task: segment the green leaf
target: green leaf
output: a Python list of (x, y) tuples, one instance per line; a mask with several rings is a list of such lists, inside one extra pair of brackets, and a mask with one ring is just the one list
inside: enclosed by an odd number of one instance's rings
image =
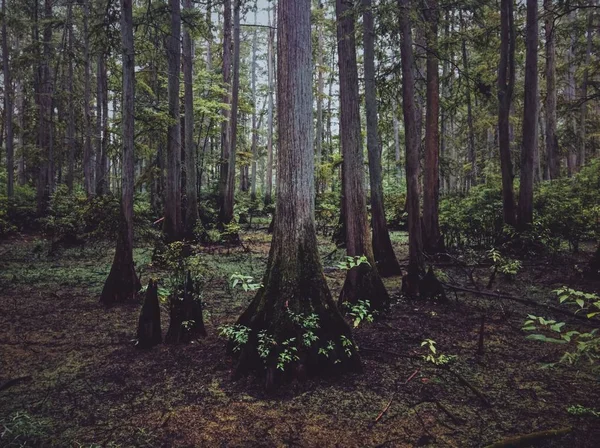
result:
[(592, 318), (597, 315), (600, 314), (600, 312), (591, 312), (593, 313), (589, 313), (588, 312), (587, 317), (591, 319)]
[(550, 338), (544, 335), (540, 334), (535, 334), (525, 337), (530, 340), (534, 340), (544, 342), (554, 343), (561, 344), (565, 344), (568, 342), (567, 341), (560, 339)]
[(579, 308), (583, 308), (585, 304), (584, 300), (582, 299), (576, 299), (576, 303), (581, 307)]

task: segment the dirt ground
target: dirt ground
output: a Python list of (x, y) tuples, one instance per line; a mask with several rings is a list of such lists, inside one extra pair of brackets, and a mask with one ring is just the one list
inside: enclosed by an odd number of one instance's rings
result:
[[(0, 382), (26, 377), (0, 393), (0, 446), (79, 447), (105, 446), (114, 447), (481, 447), (509, 436), (566, 427), (573, 428), (569, 434), (535, 445), (551, 447), (600, 447), (600, 417), (571, 415), (566, 409), (575, 405), (600, 410), (600, 382), (588, 365), (542, 369), (542, 364), (557, 361), (566, 346), (529, 341), (521, 330), (525, 316), (530, 313), (567, 322), (568, 327), (589, 329), (589, 323), (553, 313), (542, 306), (534, 307), (502, 298), (450, 292), (448, 304), (399, 300), (400, 278), (385, 280), (395, 300), (391, 310), (374, 323), (363, 325), (354, 332), (364, 365), (364, 374), (295, 383), (268, 395), (255, 378), (232, 381), (233, 362), (225, 353), (225, 341), (218, 336), (218, 326), (234, 322), (253, 295), (229, 288), (228, 279), (235, 271), (261, 278), (268, 252), (269, 238), (263, 231), (243, 234), (245, 249), (201, 248), (207, 267), (204, 296), (208, 337), (186, 346), (160, 346), (146, 352), (133, 347), (140, 304), (130, 304), (106, 310), (97, 301), (110, 266), (112, 250), (111, 244), (67, 250), (54, 257), (47, 257), (48, 242), (31, 235), (0, 242)], [(552, 289), (564, 285), (588, 291), (600, 291), (599, 285), (582, 281), (577, 268), (590, 253), (524, 260), (524, 267), (514, 280), (498, 277), (493, 288), (514, 296), (557, 305)], [(329, 268), (335, 264), (332, 243), (322, 240), (321, 248), (333, 295), (338, 295), (345, 273)], [(438, 267), (447, 282), (473, 289), (473, 283), (463, 269), (445, 261)], [(423, 360), (425, 339), (435, 339), (439, 353), (457, 356), (448, 366), (439, 367)], [(143, 282), (161, 273), (149, 266), (152, 249), (135, 250)], [(491, 272), (487, 265), (473, 271), (473, 280), (483, 289)], [(393, 237), (400, 260), (406, 252), (406, 235), (394, 232)], [(477, 356), (482, 316), (484, 316), (484, 356)], [(168, 326), (168, 315), (163, 311), (163, 335)]]

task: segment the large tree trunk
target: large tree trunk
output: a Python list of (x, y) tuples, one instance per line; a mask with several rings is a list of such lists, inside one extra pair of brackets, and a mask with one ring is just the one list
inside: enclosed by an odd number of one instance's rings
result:
[(500, 157), (502, 178), (503, 216), (505, 224), (515, 226), (516, 222), (515, 205), (513, 186), (513, 170), (510, 151), (510, 125), (509, 121), (512, 98), (514, 88), (515, 72), (514, 58), (516, 45), (513, 11), (513, 0), (501, 0), (501, 43), (498, 82), (498, 97), (499, 103), (498, 126)]
[(167, 130), (167, 174), (164, 230), (167, 241), (175, 241), (181, 238), (182, 234), (181, 207), (181, 134), (180, 111), (180, 101), (179, 97), (180, 89), (181, 51), (180, 39), (181, 31), (181, 17), (180, 0), (169, 0), (171, 16), (170, 33), (167, 39), (168, 83), (168, 104), (170, 123)]
[[(466, 39), (463, 37), (461, 46), (463, 67), (466, 75), (465, 78), (465, 87), (467, 107), (468, 147), (468, 159), (470, 166), (470, 172), (466, 180), (468, 188), (476, 184), (478, 175), (477, 172), (477, 165), (474, 128), (472, 108), (471, 89), (470, 77)], [(462, 32), (465, 33), (466, 27), (463, 18), (462, 11), (459, 7), (459, 15)]]
[(353, 303), (368, 298), (372, 309), (379, 310), (386, 308), (389, 304), (389, 298), (375, 263), (372, 242), (367, 219), (366, 196), (364, 190), (364, 171), (359, 104), (359, 88), (355, 38), (355, 19), (353, 15), (353, 0), (336, 0), (336, 7), (338, 46), (338, 59), (340, 78), (340, 103), (341, 111), (340, 124), (341, 142), (343, 154), (343, 192), (346, 245), (347, 255), (351, 257), (365, 256), (369, 262), (349, 270), (339, 299), (340, 304), (346, 302)]
[[(349, 329), (334, 303), (325, 280), (318, 251), (314, 221), (314, 184), (312, 62), (310, 19), (310, 0), (279, 0), (278, 57), (278, 90), (279, 136), (276, 223), (263, 287), (237, 322), (250, 328), (249, 340), (239, 351), (237, 372), (241, 374), (253, 369), (266, 373), (267, 387), (273, 386), (277, 374), (283, 379), (312, 375), (325, 371), (361, 370), (361, 363)], [(269, 351), (261, 358), (257, 350), (259, 334), (272, 339), (277, 345), (262, 344)], [(287, 344), (296, 356), (288, 363), (283, 362), (280, 369), (275, 368)], [(303, 326), (309, 317), (316, 317), (316, 325), (306, 330)], [(318, 339), (304, 343), (307, 330)]]
[[(197, 170), (196, 149), (194, 145), (194, 104), (193, 81), (194, 46), (189, 28), (185, 27), (183, 38), (183, 58), (184, 80), (184, 98), (185, 118), (184, 127), (185, 137), (184, 141), (185, 149), (186, 181), (186, 200), (185, 223), (185, 230), (186, 236), (191, 237), (197, 222), (199, 214), (198, 209), (197, 186)], [(184, 0), (184, 7), (187, 12), (193, 12), (192, 0)]]
[[(320, 167), (323, 161), (323, 146), (324, 134), (323, 111), (324, 87), (325, 89), (324, 78), (324, 33), (323, 29), (324, 11), (324, 4), (319, 0), (318, 3), (318, 11), (319, 17), (317, 25), (317, 68), (317, 96), (316, 101), (317, 105), (316, 118), (316, 136), (315, 141), (317, 170), (320, 174)], [(320, 175), (317, 178), (317, 193), (323, 190), (323, 182)]]
[(230, 123), (230, 134), (229, 145), (227, 149), (227, 173), (219, 215), (219, 223), (222, 225), (231, 223), (234, 218), (235, 169), (236, 163), (236, 155), (239, 95), (240, 73), (240, 16), (241, 0), (234, 0), (233, 27), (233, 76), (231, 102)]
[[(266, 179), (266, 190), (264, 199), (264, 203), (268, 205), (272, 203), (273, 169), (273, 160), (274, 152), (273, 145), (274, 123), (273, 114), (274, 116), (274, 101), (273, 96), (274, 84), (274, 61), (275, 57), (274, 53), (275, 31), (273, 28), (269, 28), (268, 42), (267, 59), (268, 93), (268, 115), (267, 156)], [(269, 14), (269, 25), (271, 25), (271, 20)], [(277, 22), (274, 17), (274, 22)]]
[(402, 166), (399, 128), (400, 126), (399, 120), (397, 112), (397, 102), (393, 97), (392, 102), (392, 115), (394, 140), (395, 158), (395, 162), (397, 174), (398, 182), (400, 182), (402, 178)]
[[(68, 100), (67, 139), (68, 157), (66, 182), (69, 193), (73, 193), (76, 143), (75, 128), (75, 112), (74, 89), (74, 63), (73, 58), (68, 58), (67, 78)], [(73, 54), (73, 25), (71, 21), (68, 22), (68, 50), (69, 54)], [(72, 4), (70, 4), (68, 8), (72, 8)]]
[[(256, 28), (253, 32), (252, 45), (252, 60), (251, 77), (252, 99), (253, 106), (252, 121), (252, 145), (251, 149), (252, 153), (251, 170), (251, 200), (256, 201), (257, 164), (258, 152), (258, 135), (257, 112), (256, 80), (256, 66), (257, 46), (258, 44)], [(257, 1), (255, 0), (254, 5), (255, 12), (254, 15), (254, 22), (257, 23)]]
[(107, 78), (106, 55), (102, 52), (98, 55), (97, 66), (97, 77), (96, 134), (97, 141), (96, 160), (96, 191), (98, 195), (106, 194), (108, 189), (107, 177), (108, 173), (108, 160), (106, 140), (109, 137), (106, 135), (107, 111), (108, 92), (107, 87)]
[[(375, 35), (372, 5), (372, 0), (362, 0), (363, 12), (363, 22), (364, 30), (363, 35), (364, 53), (365, 97), (367, 128), (367, 143), (371, 200), (371, 219), (374, 257), (377, 268), (381, 276), (387, 277), (401, 274), (401, 269), (394, 252), (388, 231), (384, 206), (381, 159), (381, 150), (378, 137), (378, 124), (375, 73)], [(321, 141), (321, 135), (316, 140)]]
[(122, 119), (123, 140), (122, 171), (121, 221), (115, 254), (111, 270), (105, 284), (99, 301), (108, 306), (133, 298), (140, 289), (141, 285), (135, 271), (133, 256), (133, 238), (134, 234), (133, 211), (134, 181), (134, 100), (135, 73), (133, 27), (132, 0), (121, 0), (121, 32), (123, 55), (123, 96)]
[(518, 210), (519, 227), (524, 230), (533, 222), (533, 192), (534, 170), (534, 157), (538, 142), (537, 122), (538, 118), (538, 76), (537, 72), (538, 32), (538, 21), (537, 0), (527, 0), (526, 53), (525, 84), (523, 126), (523, 142), (521, 154), (520, 183)]
[(420, 213), (419, 164), (419, 143), (416, 122), (415, 89), (414, 74), (414, 60), (412, 44), (410, 15), (411, 11), (409, 0), (398, 0), (400, 9), (399, 20), (401, 39), (402, 84), (404, 121), (405, 127), (407, 201), (409, 244), (409, 262), (408, 273), (405, 283), (405, 292), (409, 295), (418, 295), (418, 287), (419, 275), (423, 269), (423, 248)]
[[(225, 85), (226, 91), (223, 98), (223, 103), (227, 106), (231, 105), (231, 92), (232, 46), (232, 0), (224, 0), (223, 5), (223, 44), (222, 67), (223, 84)], [(219, 183), (218, 187), (219, 193), (219, 207), (222, 207), (225, 196), (225, 192), (228, 176), (228, 160), (231, 136), (230, 132), (231, 126), (231, 110), (229, 106), (222, 109), (223, 121), (221, 127), (221, 159), (219, 169)]]
[(592, 9), (590, 10), (587, 17), (586, 46), (584, 65), (583, 77), (581, 85), (580, 98), (581, 103), (580, 108), (579, 133), (579, 150), (577, 164), (580, 169), (586, 162), (586, 127), (588, 100), (589, 67), (591, 58), (593, 35), (593, 21), (594, 17)]
[[(429, 253), (435, 253), (443, 251), (444, 247), (439, 227), (439, 76), (437, 38), (439, 14), (437, 0), (427, 0), (425, 15), (428, 23), (427, 38), (428, 45), (427, 58), (427, 101), (425, 139), (424, 184), (423, 212), (424, 250)], [(476, 177), (472, 176), (474, 182)]]
[(547, 171), (548, 178), (552, 180), (560, 178), (560, 161), (557, 131), (557, 99), (556, 76), (556, 41), (552, 0), (544, 0), (545, 19), (546, 59), (546, 89), (545, 114), (546, 153)]
[(3, 68), (5, 121), (6, 143), (7, 183), (7, 194), (8, 198), (12, 198), (14, 193), (14, 145), (13, 122), (13, 106), (14, 94), (11, 75), (11, 68), (9, 62), (7, 27), (7, 23), (6, 0), (2, 0), (2, 46)]
[(83, 126), (84, 138), (83, 161), (84, 185), (85, 192), (88, 197), (95, 194), (95, 185), (92, 144), (91, 135), (92, 131), (91, 118), (91, 66), (89, 22), (90, 8), (89, 0), (84, 0), (84, 15), (83, 19), (84, 23), (83, 27), (84, 39), (84, 115)]

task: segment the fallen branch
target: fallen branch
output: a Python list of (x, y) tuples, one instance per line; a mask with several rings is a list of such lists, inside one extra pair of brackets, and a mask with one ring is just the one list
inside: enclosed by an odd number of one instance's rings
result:
[(25, 377), (20, 377), (12, 379), (9, 380), (1, 384), (0, 385), (0, 391), (2, 391), (14, 386), (22, 382), (28, 381), (32, 379), (32, 377), (30, 376), (23, 376)]
[(543, 304), (530, 299), (516, 297), (504, 294), (471, 289), (452, 285), (446, 283), (442, 283), (444, 287), (457, 291), (469, 293), (486, 297), (490, 297), (504, 299), (513, 301), (527, 305), (538, 307), (543, 307), (553, 311), (554, 312), (584, 321), (588, 322), (588, 324), (592, 324), (588, 318), (583, 315), (579, 315), (564, 309), (551, 305)]
[(566, 435), (573, 430), (569, 426), (564, 428), (536, 432), (525, 435), (512, 437), (501, 440), (487, 446), (484, 448), (512, 448), (527, 447), (538, 442), (546, 439)]
[(492, 406), (488, 398), (460, 374), (449, 368), (445, 370), (447, 370), (455, 376), (459, 381), (462, 385), (468, 388), (488, 407)]
[[(387, 404), (379, 414), (374, 421), (374, 423), (377, 423), (389, 409), (395, 396), (397, 392), (397, 389), (392, 395), (388, 403)], [(405, 382), (404, 385), (407, 385), (418, 373), (420, 369), (418, 367), (413, 373)]]

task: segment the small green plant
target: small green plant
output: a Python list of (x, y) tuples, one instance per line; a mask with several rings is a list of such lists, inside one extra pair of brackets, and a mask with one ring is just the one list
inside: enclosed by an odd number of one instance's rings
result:
[(560, 304), (573, 304), (578, 306), (580, 308), (575, 312), (583, 311), (587, 311), (587, 317), (592, 318), (599, 314), (600, 314), (600, 297), (596, 294), (579, 291), (564, 286), (553, 291), (558, 296)]
[(442, 366), (447, 365), (457, 359), (457, 356), (455, 355), (438, 354), (435, 341), (431, 339), (427, 339), (421, 342), (421, 347), (425, 347), (428, 351), (427, 355), (423, 355), (424, 360), (431, 363), (435, 365)]
[(572, 405), (567, 408), (567, 412), (571, 415), (578, 416), (592, 416), (598, 418), (600, 418), (600, 411), (595, 410), (581, 405)]
[(288, 364), (299, 359), (297, 355), (297, 348), (294, 344), (296, 338), (290, 338), (282, 342), (283, 349), (278, 356), (277, 369), (284, 371), (287, 364)]
[(229, 325), (223, 326), (219, 328), (219, 335), (227, 339), (233, 343), (233, 351), (236, 352), (240, 351), (243, 346), (247, 343), (251, 329), (245, 326), (236, 324), (237, 325)]
[(337, 264), (338, 269), (345, 270), (349, 270), (355, 267), (357, 267), (363, 264), (370, 265), (366, 256), (363, 255), (359, 256), (347, 256), (345, 260)]
[(272, 350), (277, 344), (274, 338), (268, 334), (266, 330), (261, 330), (257, 335), (257, 342), (258, 340), (257, 350), (261, 359), (266, 360), (272, 351)]
[(376, 311), (371, 311), (371, 305), (369, 300), (359, 300), (356, 304), (352, 304), (348, 303), (347, 306), (349, 310), (349, 314), (353, 319), (353, 327), (356, 328), (362, 323), (365, 322), (372, 323), (376, 314)]
[(341, 344), (343, 348), (345, 353), (348, 358), (352, 357), (352, 352), (355, 347), (354, 342), (344, 335), (341, 335), (340, 340), (341, 338)]
[(518, 260), (511, 259), (503, 256), (498, 249), (493, 248), (488, 251), (488, 255), (494, 264), (493, 269), (505, 275), (510, 278), (512, 278), (517, 275), (521, 268), (523, 264)]
[(25, 411), (18, 411), (0, 420), (0, 445), (4, 447), (30, 447), (39, 446), (46, 435), (48, 424), (45, 420), (34, 417), (29, 414)]
[(258, 283), (254, 281), (254, 277), (245, 275), (239, 273), (231, 274), (230, 280), (232, 281), (232, 288), (236, 288), (239, 284), (241, 288), (245, 291), (255, 291), (259, 289), (263, 286), (262, 283)]
[(334, 343), (332, 340), (329, 340), (326, 346), (324, 347), (319, 348), (319, 352), (318, 350), (319, 355), (322, 355), (328, 358), (330, 354), (334, 349), (335, 348)]

